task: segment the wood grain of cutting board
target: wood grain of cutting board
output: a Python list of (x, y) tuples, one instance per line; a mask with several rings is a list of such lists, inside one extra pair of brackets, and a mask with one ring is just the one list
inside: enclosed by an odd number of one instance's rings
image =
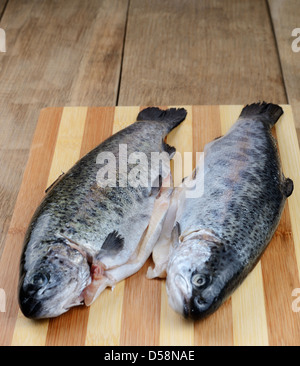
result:
[[(80, 107), (48, 108), (41, 111), (32, 144), (29, 157), (0, 262), (0, 288), (6, 297), (2, 302), (0, 324), (0, 345), (162, 345), (186, 345), (190, 346), (207, 345), (300, 345), (300, 312), (294, 311), (300, 309), (300, 291), (294, 290), (300, 287), (300, 211), (299, 207), (300, 201), (300, 157), (291, 107), (283, 104), (284, 113), (274, 129), (278, 142), (284, 173), (294, 181), (295, 189), (287, 203), (279, 226), (268, 248), (255, 268), (245, 281), (223, 305), (220, 309), (208, 318), (197, 322), (184, 320), (168, 306), (164, 280), (146, 280), (145, 274), (151, 262), (151, 258), (138, 273), (119, 283), (113, 290), (106, 289), (91, 307), (77, 307), (57, 318), (39, 321), (27, 320), (19, 310), (17, 299), (18, 270), (24, 235), (32, 215), (44, 195), (44, 191), (61, 173), (66, 171), (81, 157), (113, 133), (134, 122), (141, 107)], [(189, 151), (200, 152), (206, 143), (225, 133), (238, 116), (243, 106), (239, 105), (223, 106), (184, 106), (188, 112), (187, 119), (168, 136), (168, 143), (175, 146), (181, 153)], [(184, 173), (188, 175), (190, 167), (184, 167)]]

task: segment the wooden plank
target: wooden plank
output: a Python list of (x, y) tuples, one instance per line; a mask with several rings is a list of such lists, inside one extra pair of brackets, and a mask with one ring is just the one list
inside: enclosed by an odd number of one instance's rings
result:
[(161, 281), (156, 279), (150, 280), (146, 278), (146, 273), (149, 266), (153, 264), (149, 258), (139, 272), (128, 278), (125, 282), (123, 306), (122, 319), (122, 325), (120, 337), (120, 346), (155, 346), (159, 345), (160, 322), (160, 311), (161, 295), (160, 291), (161, 287)]
[(214, 139), (220, 137), (222, 133), (221, 131), (220, 112), (218, 107), (208, 105), (210, 106), (193, 106), (193, 146), (194, 152), (203, 152), (205, 144)]
[(88, 323), (89, 308), (82, 307), (72, 308), (69, 312), (65, 313), (58, 317), (50, 319), (46, 335), (45, 342), (44, 346), (81, 346), (85, 345), (87, 321)]
[(48, 179), (48, 185), (50, 186), (62, 173), (66, 173), (76, 162), (80, 157), (81, 143), (83, 136), (87, 111), (86, 107), (73, 108), (69, 107), (64, 107), (62, 115), (53, 159)]
[(246, 279), (242, 286), (236, 290), (232, 296), (233, 327), (234, 345), (239, 346), (265, 346), (269, 345), (266, 311), (261, 263), (259, 262)]
[(85, 346), (119, 346), (120, 338), (121, 324), (123, 300), (125, 280), (116, 285), (113, 291), (107, 288), (96, 301), (91, 305), (89, 312), (89, 316)]
[(214, 315), (194, 323), (195, 334), (194, 335), (194, 346), (233, 346), (233, 330), (232, 307), (232, 302), (230, 297), (218, 310)]
[(300, 22), (299, 1), (295, 0), (284, 1), (278, 0), (268, 0), (269, 7), (275, 33), (280, 60), (288, 102), (292, 107), (296, 127), (300, 134), (300, 64), (299, 60), (300, 56), (299, 52), (294, 52), (292, 48), (292, 43), (295, 39), (292, 35), (292, 31), (296, 28), (300, 28)]
[(193, 0), (186, 1), (178, 0), (132, 0), (130, 3), (119, 99), (119, 105), (125, 105), (216, 104), (243, 104), (264, 99), (275, 102), (285, 103), (286, 101), (282, 77), (267, 7), (265, 1), (257, 0), (205, 0), (201, 1)]
[(44, 107), (74, 105), (114, 105), (116, 101), (123, 46), (128, 0), (93, 0), (86, 2), (78, 0), (68, 0), (58, 3), (46, 0), (40, 1), (10, 0), (1, 20), (1, 27), (6, 31), (7, 45), (7, 53), (1, 53), (0, 62), (0, 82), (1, 86), (0, 99), (0, 174), (1, 178), (0, 197), (0, 256), (22, 179), (23, 174), (40, 109)]
[(280, 224), (268, 248), (265, 252), (261, 260), (264, 284), (264, 289), (268, 327), (269, 344), (273, 346), (288, 345), (300, 345), (300, 318), (299, 313), (292, 312), (292, 293), (293, 289), (299, 287), (299, 272), (295, 255), (295, 247), (297, 243), (293, 241), (289, 213), (289, 204), (287, 204), (284, 210)]
[(113, 126), (114, 122), (114, 118), (115, 108), (113, 107), (100, 108), (96, 107), (90, 107), (87, 111), (86, 121), (85, 126), (84, 133), (81, 146), (80, 156), (82, 157), (105, 140), (112, 135)]
[(47, 182), (50, 166), (54, 152), (57, 133), (62, 112), (62, 109), (59, 108), (50, 113), (45, 108), (41, 113), (39, 123), (33, 139), (28, 162), (25, 171), (21, 188), (19, 192), (13, 216), (10, 225), (3, 254), (0, 263), (0, 288), (4, 289), (6, 296), (6, 312), (0, 315), (0, 345), (10, 345), (17, 318), (18, 310), (18, 305), (16, 296), (17, 291), (19, 260), (21, 253), (24, 236), (31, 217), (43, 196), (47, 186)]

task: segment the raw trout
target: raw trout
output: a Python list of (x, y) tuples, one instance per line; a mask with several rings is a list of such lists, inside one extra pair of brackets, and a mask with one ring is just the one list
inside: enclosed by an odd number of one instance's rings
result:
[[(168, 178), (168, 172), (161, 168), (162, 163), (158, 161), (159, 167), (150, 167), (152, 152), (166, 154), (168, 162), (175, 152), (175, 148), (171, 147), (164, 142), (165, 136), (185, 119), (186, 110), (173, 108), (163, 111), (158, 108), (147, 108), (140, 112), (135, 123), (112, 136), (82, 158), (50, 188), (34, 215), (26, 234), (20, 266), (19, 297), (19, 304), (24, 316), (32, 318), (45, 318), (58, 316), (74, 306), (83, 304), (90, 305), (106, 286), (113, 287), (118, 281), (136, 272), (145, 262), (151, 253), (153, 246), (159, 235), (170, 197), (170, 189), (166, 188), (160, 190), (163, 180)], [(110, 166), (106, 173), (109, 179), (115, 176), (115, 186), (99, 184), (97, 179), (100, 167), (104, 168)], [(129, 185), (126, 174), (135, 170), (137, 174), (135, 182), (143, 175), (147, 180), (146, 184)], [(116, 167), (107, 163), (112, 154)], [(138, 159), (146, 158), (146, 163), (139, 164)], [(132, 160), (132, 153), (137, 153), (137, 160)]]
[(282, 107), (264, 102), (245, 106), (237, 121), (225, 135), (206, 145), (204, 151), (203, 174), (199, 174), (199, 165), (190, 179), (203, 179), (194, 187), (201, 187), (204, 183), (204, 194), (197, 198), (179, 199), (183, 204), (179, 204), (171, 237), (172, 244), (166, 267), (167, 276), (166, 283), (169, 303), (173, 309), (186, 317), (200, 319), (214, 312), (245, 278), (259, 260), (277, 228), (286, 199), (293, 192), (293, 182), (282, 174), (276, 143), (271, 133), (271, 129), (283, 112)]

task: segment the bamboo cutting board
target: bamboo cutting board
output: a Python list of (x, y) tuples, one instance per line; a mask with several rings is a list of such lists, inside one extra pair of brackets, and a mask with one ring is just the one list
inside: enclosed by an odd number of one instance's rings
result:
[[(196, 322), (184, 320), (168, 306), (164, 280), (146, 280), (145, 274), (152, 259), (136, 274), (118, 284), (113, 291), (106, 289), (91, 307), (77, 307), (55, 319), (38, 321), (28, 320), (20, 313), (17, 302), (18, 266), (24, 235), (32, 215), (43, 196), (46, 188), (63, 172), (67, 171), (79, 158), (113, 133), (135, 121), (141, 107), (72, 107), (43, 109), (40, 115), (27, 164), (0, 263), (0, 312), (0, 345), (154, 345), (185, 345), (189, 346), (206, 345), (300, 345), (300, 249), (300, 190), (300, 158), (291, 107), (284, 104), (284, 114), (276, 125), (276, 133), (284, 174), (294, 180), (295, 189), (287, 203), (278, 229), (261, 260), (239, 289), (226, 301), (218, 311), (205, 320)], [(175, 146), (182, 153), (203, 151), (204, 144), (225, 133), (238, 116), (243, 106), (184, 106), (188, 111), (187, 119), (168, 136), (168, 143)], [(189, 167), (184, 167), (184, 173), (189, 174)]]

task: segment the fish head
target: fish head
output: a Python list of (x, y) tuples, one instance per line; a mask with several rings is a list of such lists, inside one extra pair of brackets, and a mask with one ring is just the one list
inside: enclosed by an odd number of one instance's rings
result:
[(55, 240), (41, 243), (36, 248), (36, 252), (43, 251), (43, 255), (39, 256), (35, 255), (33, 250), (31, 253), (24, 251), (21, 261), (19, 288), (19, 303), (21, 310), (25, 316), (33, 319), (48, 318), (57, 316), (67, 311), (73, 306), (83, 304), (83, 297), (82, 293), (85, 287), (89, 284), (90, 278), (90, 267), (86, 258), (81, 252), (70, 246), (62, 237)]
[(232, 278), (235, 266), (228, 266), (228, 260), (232, 264), (231, 258), (227, 254), (223, 244), (205, 240), (201, 240), (194, 238), (178, 244), (177, 248), (173, 249), (167, 268), (167, 274), (166, 287), (170, 306), (177, 312), (185, 317), (197, 320), (205, 317), (213, 312), (222, 304), (226, 297), (227, 291)]

